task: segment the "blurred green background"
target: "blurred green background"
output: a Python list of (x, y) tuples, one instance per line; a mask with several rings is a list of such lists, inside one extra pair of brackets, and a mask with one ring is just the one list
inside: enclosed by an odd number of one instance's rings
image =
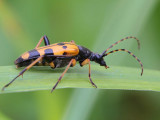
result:
[[(1, 57), (0, 62), (1, 66), (13, 65), (13, 61), (21, 54), (24, 52), (34, 48), (39, 40), (43, 35), (47, 35), (49, 38), (51, 43), (74, 40), (78, 44), (87, 47), (95, 52), (101, 53), (113, 43), (127, 36), (135, 36), (140, 39), (141, 45), (141, 50), (137, 51), (137, 43), (133, 40), (129, 40), (115, 47), (114, 49), (119, 48), (125, 48), (130, 50), (141, 59), (144, 65), (144, 75), (145, 73), (145, 69), (153, 69), (160, 70), (160, 54), (159, 56), (160, 49), (159, 45), (160, 45), (160, 1), (158, 0), (80, 0), (33, 0), (35, 1), (29, 0), (24, 1), (18, 0), (0, 0), (0, 53)], [(160, 120), (160, 93), (156, 92), (142, 91), (107, 90), (90, 89), (58, 89), (52, 94), (48, 91), (27, 92), (21, 93), (0, 94), (0, 120), (69, 120), (149, 120)], [(111, 68), (112, 65), (136, 67), (140, 70), (140, 66), (138, 64), (132, 57), (125, 53), (116, 53), (104, 59)], [(88, 79), (86, 73), (86, 81)]]

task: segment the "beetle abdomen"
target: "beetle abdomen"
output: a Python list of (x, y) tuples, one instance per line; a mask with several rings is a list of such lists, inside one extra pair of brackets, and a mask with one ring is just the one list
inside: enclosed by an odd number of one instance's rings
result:
[[(14, 63), (17, 64), (15, 65), (21, 64), (21, 65), (26, 63), (28, 65), (27, 63), (32, 63), (30, 61), (39, 57), (40, 55), (40, 54), (37, 50), (33, 49), (34, 50), (31, 50), (27, 52), (22, 55), (17, 59), (16, 59)], [(26, 65), (25, 64), (25, 66), (26, 66)]]
[(56, 68), (59, 68), (64, 67), (69, 64), (69, 63), (71, 59), (72, 58), (67, 59), (63, 58), (65, 59), (60, 58), (56, 58), (53, 62), (54, 63)]

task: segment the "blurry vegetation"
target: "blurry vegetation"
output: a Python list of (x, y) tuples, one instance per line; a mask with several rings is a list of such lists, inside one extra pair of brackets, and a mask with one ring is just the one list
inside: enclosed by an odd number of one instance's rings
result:
[[(141, 59), (144, 65), (144, 69), (153, 69), (160, 70), (160, 66), (159, 62), (160, 58), (159, 51), (160, 53), (160, 33), (160, 4), (159, 0), (115, 0), (117, 1), (109, 0), (103, 0), (99, 1), (93, 0), (83, 0), (79, 1), (75, 0), (68, 0), (64, 1), (54, 0), (47, 1), (43, 0), (25, 1), (16, 0), (12, 1), (8, 1), (0, 0), (0, 48), (1, 48), (0, 53), (1, 57), (0, 61), (0, 65), (3, 66), (13, 65), (13, 61), (22, 53), (35, 47), (35, 46), (42, 35), (46, 34), (52, 43), (63, 41), (75, 40), (77, 44), (87, 47), (95, 52), (99, 52), (100, 53), (110, 45), (120, 39), (130, 35), (138, 37), (141, 43), (141, 50), (137, 51), (137, 43), (133, 40), (128, 40), (112, 49), (121, 48), (125, 48), (130, 50)], [(0, 119), (27, 120), (49, 120), (53, 119), (60, 120), (60, 119), (67, 120), (95, 120), (99, 119), (104, 120), (108, 119), (111, 120), (160, 120), (159, 110), (160, 112), (160, 93), (156, 92), (142, 91), (107, 90), (83, 89), (58, 89), (52, 94), (48, 91), (29, 92), (6, 94), (0, 94)], [(125, 66), (139, 68), (138, 64), (132, 57), (125, 53), (116, 53), (105, 58), (109, 66), (112, 67), (112, 65)], [(79, 69), (78, 64), (75, 68)], [(86, 73), (86, 82), (88, 79)]]

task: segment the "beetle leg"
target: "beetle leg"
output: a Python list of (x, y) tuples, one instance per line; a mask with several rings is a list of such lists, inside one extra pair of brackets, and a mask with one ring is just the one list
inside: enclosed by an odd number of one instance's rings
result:
[(74, 58), (71, 65), (71, 67), (74, 67), (76, 64), (76, 60)]
[(98, 87), (94, 84), (94, 83), (91, 78), (91, 70), (90, 63), (90, 59), (89, 62), (89, 78), (92, 85), (96, 88)]
[(89, 59), (85, 59), (84, 61), (80, 63), (80, 65), (81, 67), (87, 64), (89, 64), (90, 60)]
[(54, 86), (51, 91), (52, 94), (53, 90), (55, 90), (55, 88), (56, 88), (58, 84), (61, 80), (64, 75), (68, 70), (70, 66), (71, 66), (74, 61), (74, 59), (71, 59), (71, 60), (62, 74), (59, 78), (55, 85)]
[(53, 70), (55, 67), (55, 65), (53, 61), (49, 63), (50, 66)]
[(18, 76), (17, 76), (11, 81), (2, 88), (2, 91), (7, 87), (13, 82), (20, 76), (24, 74), (24, 72), (28, 70), (33, 66), (44, 57), (42, 56), (41, 56), (34, 61), (28, 66), (20, 72)]
[(45, 46), (51, 45), (50, 44), (50, 43), (48, 38), (45, 34), (39, 41), (35, 48), (35, 49), (39, 47), (43, 40), (44, 40)]
[(75, 44), (75, 41), (74, 40), (70, 40), (72, 41), (70, 42)]
[(94, 84), (94, 83), (91, 78), (91, 69), (90, 65), (91, 67), (90, 63), (90, 59), (86, 59), (81, 63), (79, 64), (82, 66), (83, 66), (87, 64), (89, 64), (89, 79), (92, 85), (96, 88), (98, 87)]

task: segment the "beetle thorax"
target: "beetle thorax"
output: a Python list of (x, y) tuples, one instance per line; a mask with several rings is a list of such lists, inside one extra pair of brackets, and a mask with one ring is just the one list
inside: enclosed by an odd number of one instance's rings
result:
[(95, 62), (101, 65), (102, 66), (106, 66), (106, 64), (102, 56), (103, 55), (97, 54), (99, 53), (94, 53), (88, 49), (82, 46), (78, 46), (79, 50), (79, 56), (78, 60), (81, 61), (85, 60), (86, 59), (90, 59), (90, 60)]
[(79, 58), (77, 59), (82, 60), (84, 60), (90, 57), (92, 53), (90, 50), (82, 46), (78, 46), (79, 50)]

